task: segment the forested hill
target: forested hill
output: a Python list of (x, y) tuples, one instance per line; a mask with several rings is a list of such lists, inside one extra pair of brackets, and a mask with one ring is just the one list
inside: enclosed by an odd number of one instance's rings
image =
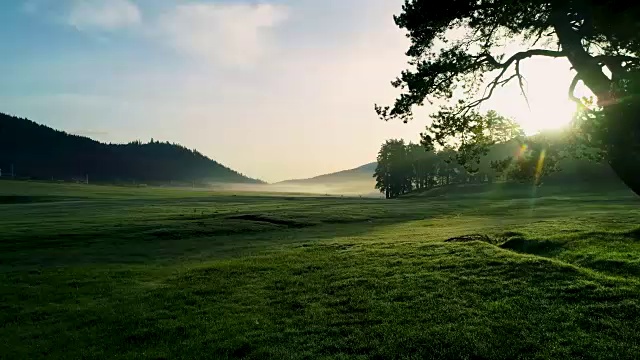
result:
[(41, 125), (29, 120), (0, 113), (0, 167), (3, 177), (7, 176), (13, 167), (16, 176), (23, 178), (69, 180), (89, 178), (91, 182), (141, 182), (151, 184), (177, 182), (263, 183), (261, 181), (249, 178), (224, 166), (194, 150), (188, 149), (180, 145), (153, 141), (148, 143), (134, 142), (126, 144), (104, 144), (89, 138), (70, 134)]

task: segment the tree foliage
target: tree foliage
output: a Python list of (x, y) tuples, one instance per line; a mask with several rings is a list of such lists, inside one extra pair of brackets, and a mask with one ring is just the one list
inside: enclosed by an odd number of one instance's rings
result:
[(473, 172), (466, 171), (464, 167), (451, 160), (456, 157), (456, 151), (448, 147), (444, 148), (439, 151), (427, 150), (419, 144), (405, 144), (403, 140), (388, 140), (382, 145), (378, 154), (377, 165), (374, 175), (376, 179), (376, 188), (388, 198), (394, 198), (412, 191), (427, 189), (439, 186), (463, 183), (471, 183), (492, 182), (496, 175), (492, 167), (488, 166), (481, 166), (481, 170)]
[[(640, 82), (640, 4), (610, 0), (451, 0), (437, 7), (429, 0), (406, 0), (401, 14), (395, 16), (396, 25), (407, 31), (411, 44), (407, 54), (411, 59), (411, 68), (404, 71), (391, 85), (403, 91), (392, 106), (376, 106), (376, 111), (383, 120), (398, 119), (406, 122), (413, 119), (413, 107), (444, 100), (447, 104), (433, 116), (433, 122), (423, 139), (427, 147), (442, 141), (458, 141), (474, 133), (473, 119), (477, 116), (476, 109), (493, 95), (496, 89), (512, 82), (519, 83), (524, 95), (524, 78), (520, 70), (521, 63), (532, 57), (566, 58), (572, 66), (576, 78), (567, 86), (569, 97), (580, 105), (581, 111), (576, 122), (575, 146), (582, 147), (582, 152), (607, 161), (619, 177), (633, 190), (640, 195), (640, 166), (640, 120), (638, 122)], [(486, 148), (485, 138), (481, 137), (479, 145), (468, 147), (471, 141), (463, 140), (459, 149), (464, 154), (459, 160), (465, 162), (477, 158)], [(574, 97), (574, 89), (582, 81), (595, 95), (596, 101), (590, 102)], [(524, 50), (513, 53), (505, 53), (500, 45), (511, 39), (522, 39)]]
[(456, 148), (454, 158), (470, 172), (474, 172), (478, 170), (477, 166), (480, 162), (481, 158), (486, 155), (491, 147), (496, 144), (524, 138), (524, 134), (519, 125), (512, 120), (500, 115), (494, 111), (490, 111), (483, 115), (473, 110), (463, 114), (456, 114), (452, 108), (445, 107), (431, 117), (435, 120), (427, 128), (426, 132), (421, 134), (423, 144), (427, 150), (433, 150), (435, 146)]
[(573, 140), (562, 134), (549, 132), (493, 144), (477, 163), (475, 171), (470, 171), (456, 160), (460, 155), (453, 147), (442, 147), (438, 151), (428, 150), (418, 144), (406, 144), (401, 140), (388, 140), (381, 146), (374, 175), (376, 179), (376, 188), (388, 198), (394, 198), (410, 192), (426, 190), (438, 187), (452, 185), (504, 183), (523, 183), (539, 186), (546, 182), (571, 186), (580, 184), (612, 189), (616, 188), (621, 184), (608, 166), (577, 157), (571, 153), (574, 148), (567, 143)]

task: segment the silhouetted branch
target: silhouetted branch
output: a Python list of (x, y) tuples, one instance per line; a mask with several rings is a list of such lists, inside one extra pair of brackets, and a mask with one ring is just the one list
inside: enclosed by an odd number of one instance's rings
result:
[(586, 109), (587, 109), (586, 105), (577, 97), (575, 95), (575, 88), (577, 85), (581, 80), (580, 74), (576, 74), (572, 80), (571, 84), (570, 85), (568, 93), (569, 99), (578, 104), (581, 108)]
[[(503, 86), (513, 79), (518, 78), (521, 90), (527, 101), (527, 105), (529, 102), (524, 89), (523, 78), (520, 72), (520, 61), (535, 56), (542, 56), (556, 58), (566, 56), (565, 52), (543, 49), (533, 49), (531, 50), (516, 53), (504, 62), (500, 63), (495, 57), (488, 53), (481, 54), (478, 58), (483, 60), (497, 69), (502, 69), (498, 75), (489, 83), (480, 99), (475, 100), (463, 107), (460, 113), (465, 113), (470, 109), (478, 106), (492, 97), (493, 93), (498, 86)], [(507, 71), (515, 62), (516, 66), (516, 74), (504, 80), (502, 79), (505, 75)]]
[(516, 62), (516, 74), (518, 78), (519, 86), (522, 94), (525, 99), (526, 102), (529, 109), (531, 109), (530, 104), (528, 98), (524, 89), (524, 77), (521, 75), (520, 70), (520, 60), (519, 60), (517, 61)]

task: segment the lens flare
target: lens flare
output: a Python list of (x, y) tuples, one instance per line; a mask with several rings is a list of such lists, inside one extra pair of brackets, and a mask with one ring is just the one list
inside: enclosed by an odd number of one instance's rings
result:
[(540, 154), (540, 156), (537, 163), (535, 177), (535, 183), (538, 184), (541, 177), (546, 153), (546, 149), (543, 149)]
[(522, 144), (517, 154), (517, 158), (522, 158), (525, 154), (528, 148), (527, 144)]

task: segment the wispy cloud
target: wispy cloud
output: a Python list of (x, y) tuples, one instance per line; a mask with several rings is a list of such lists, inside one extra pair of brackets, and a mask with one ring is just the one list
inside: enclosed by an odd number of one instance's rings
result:
[(158, 24), (159, 36), (168, 44), (177, 50), (188, 55), (206, 59), (224, 65), (235, 65), (244, 66), (254, 64), (271, 50), (271, 31), (289, 17), (289, 11), (287, 7), (263, 3), (255, 5), (245, 4), (218, 4), (190, 3), (176, 6), (160, 18)]
[(276, 49), (277, 41), (275, 31), (290, 17), (290, 10), (288, 6), (264, 2), (257, 3), (241, 2), (207, 2), (194, 0), (178, 2), (170, 1), (160, 1), (154, 6), (147, 5), (140, 7), (132, 0), (25, 0), (22, 6), (24, 12), (32, 14), (36, 13), (80, 30), (95, 33), (101, 36), (108, 32), (112, 32), (136, 26), (136, 34), (172, 49), (181, 55), (194, 58), (225, 67), (229, 66), (244, 67), (257, 64)]
[(135, 4), (128, 0), (75, 0), (72, 5), (67, 18), (67, 23), (81, 30), (89, 30), (112, 31), (141, 23), (142, 18), (140, 10)]

